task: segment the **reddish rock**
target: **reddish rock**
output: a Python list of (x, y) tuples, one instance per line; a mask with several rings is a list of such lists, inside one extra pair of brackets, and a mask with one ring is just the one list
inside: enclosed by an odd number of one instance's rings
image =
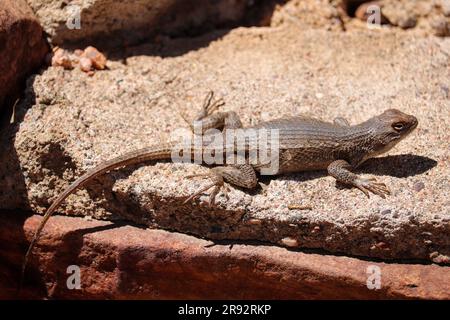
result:
[(57, 48), (54, 51), (51, 61), (51, 65), (54, 66), (60, 66), (64, 68), (65, 69), (73, 69), (73, 62), (70, 57), (69, 52), (61, 48)]
[(93, 67), (92, 64), (92, 60), (88, 58), (84, 57), (81, 57), (79, 61), (81, 71), (87, 72), (91, 71)]
[(84, 51), (83, 56), (91, 60), (92, 64), (93, 67), (98, 70), (102, 70), (105, 69), (107, 61), (106, 57), (100, 52), (95, 48), (91, 46), (88, 46)]
[(25, 0), (2, 0), (0, 7), (0, 71), (0, 111), (6, 103), (11, 103), (19, 91), (20, 84), (31, 71), (39, 66), (43, 61), (49, 49), (43, 36), (42, 28), (31, 10), (28, 6)]
[[(159, 230), (152, 230), (107, 222), (57, 216), (50, 220), (34, 253), (21, 297), (34, 298), (87, 298), (134, 299), (138, 298), (161, 299), (232, 299), (325, 299), (407, 298), (450, 299), (450, 268), (433, 265), (384, 263), (367, 261), (347, 257), (298, 252), (275, 246), (225, 243), (215, 243), (186, 235)], [(0, 266), (0, 298), (14, 298), (19, 268), (27, 243), (42, 218), (38, 215), (27, 218), (20, 214), (3, 212), (0, 216), (0, 258), (3, 262)], [(68, 265), (78, 265), (81, 271), (81, 289), (67, 290)], [(370, 275), (380, 270), (381, 289), (369, 291), (367, 284)]]

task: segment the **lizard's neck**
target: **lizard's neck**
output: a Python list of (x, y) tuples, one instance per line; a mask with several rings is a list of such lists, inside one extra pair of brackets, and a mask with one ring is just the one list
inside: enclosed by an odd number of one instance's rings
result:
[(369, 120), (360, 124), (349, 127), (343, 141), (347, 144), (348, 156), (352, 164), (356, 167), (368, 159), (375, 157), (388, 151), (394, 147), (400, 140), (394, 141), (388, 144), (383, 144), (385, 133), (378, 131), (373, 122)]

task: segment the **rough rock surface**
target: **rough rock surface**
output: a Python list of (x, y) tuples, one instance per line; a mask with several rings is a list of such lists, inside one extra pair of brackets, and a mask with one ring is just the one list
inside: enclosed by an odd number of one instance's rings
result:
[[(226, 243), (203, 240), (191, 236), (159, 230), (147, 230), (127, 225), (68, 217), (55, 217), (49, 223), (36, 249), (22, 292), (22, 298), (143, 299), (382, 299), (391, 298), (450, 299), (450, 268), (431, 265), (387, 263), (366, 261), (348, 257), (299, 252), (261, 243)], [(15, 298), (17, 277), (25, 247), (42, 218), (38, 215), (28, 218), (18, 213), (1, 212), (0, 217), (0, 260), (9, 262), (0, 266), (0, 298)], [(70, 265), (80, 266), (80, 290), (67, 288), (68, 273), (66, 268)], [(375, 273), (380, 276), (380, 288), (376, 289)]]
[(32, 11), (24, 0), (1, 0), (0, 3), (0, 113), (4, 105), (13, 103), (18, 94), (20, 84), (30, 73), (34, 69), (40, 66), (48, 50), (48, 47), (43, 37), (42, 29)]
[[(448, 29), (450, 24), (450, 2), (447, 0), (439, 0), (435, 1), (423, 0), (412, 1), (404, 0), (384, 0), (381, 2), (382, 12), (393, 25), (403, 28), (412, 28), (417, 26), (418, 29), (440, 36), (450, 36), (450, 29)], [(442, 32), (442, 27), (437, 26), (441, 23), (446, 25), (447, 31)]]
[(90, 1), (82, 0), (71, 1), (61, 0), (44, 1), (40, 0), (27, 0), (39, 18), (52, 43), (66, 46), (71, 43), (76, 43), (80, 45), (92, 45), (108, 47), (126, 46), (160, 34), (168, 35), (193, 34), (217, 27), (230, 26), (245, 20), (251, 22), (252, 18), (258, 20), (258, 13), (270, 12), (270, 7), (275, 4), (267, 2), (267, 7), (263, 1), (231, 0), (219, 0), (215, 1), (203, 0), (138, 0), (133, 1), (99, 0)]
[[(75, 0), (69, 2), (65, 0), (27, 0), (41, 22), (52, 44), (62, 46), (77, 46), (94, 45), (108, 49), (135, 44), (145, 39), (152, 39), (163, 42), (167, 36), (175, 36), (204, 33), (217, 27), (221, 28), (239, 25), (275, 26), (290, 23), (301, 29), (316, 28), (339, 31), (364, 27), (364, 23), (352, 18), (358, 6), (368, 1), (362, 0), (260, 0), (253, 1), (243, 0), (186, 0), (182, 1), (168, 0), (140, 0), (136, 1), (96, 0)], [(388, 16), (392, 27), (411, 28), (424, 34), (432, 34), (447, 37), (450, 33), (449, 7), (448, 0), (419, 0), (415, 1), (405, 0), (379, 0), (383, 13)]]
[[(282, 24), (289, 23), (293, 24), (299, 28), (317, 28), (338, 31), (367, 29), (366, 21), (368, 16), (364, 15), (369, 5), (378, 5), (382, 16), (380, 17), (383, 28), (388, 29), (397, 28), (408, 29), (412, 33), (423, 35), (435, 35), (444, 37), (450, 35), (450, 2), (447, 0), (416, 0), (414, 1), (408, 0), (291, 0), (282, 5), (278, 5), (270, 19), (268, 25), (275, 26)], [(359, 21), (362, 16), (364, 21)], [(355, 15), (360, 19), (354, 19)]]
[[(449, 66), (450, 40), (433, 37), (421, 38), (399, 31), (380, 30), (337, 33), (318, 30), (300, 30), (291, 24), (275, 28), (239, 28), (228, 33), (216, 32), (194, 39), (182, 39), (166, 42), (163, 47), (148, 45), (129, 49), (108, 64), (109, 69), (90, 77), (78, 70), (66, 71), (58, 67), (51, 67), (39, 76), (29, 79), (27, 97), (17, 107), (18, 122), (8, 130), (1, 143), (0, 204), (2, 208), (26, 208), (41, 213), (69, 183), (92, 166), (123, 152), (165, 141), (176, 128), (188, 128), (179, 113), (193, 116), (208, 90), (212, 89), (226, 100), (225, 109), (237, 111), (246, 125), (287, 115), (303, 114), (329, 120), (341, 115), (355, 124), (393, 107), (417, 116), (420, 123), (414, 134), (391, 151), (389, 156), (371, 160), (359, 171), (376, 177), (389, 185), (394, 193), (385, 200), (373, 195), (369, 200), (359, 190), (344, 188), (323, 173), (302, 173), (266, 179), (267, 191), (246, 192), (232, 188), (229, 201), (220, 192), (216, 206), (209, 209), (206, 195), (196, 202), (183, 204), (184, 199), (209, 181), (183, 179), (186, 175), (207, 171), (198, 165), (165, 163), (138, 166), (116, 171), (99, 179), (67, 200), (59, 210), (63, 214), (84, 215), (108, 219), (124, 218), (155, 227), (179, 231), (213, 239), (258, 240), (296, 247), (321, 249), (353, 255), (391, 259), (430, 259), (438, 263), (449, 263), (450, 250), (449, 155)], [(294, 203), (312, 206), (312, 210), (289, 210), (288, 205)]]

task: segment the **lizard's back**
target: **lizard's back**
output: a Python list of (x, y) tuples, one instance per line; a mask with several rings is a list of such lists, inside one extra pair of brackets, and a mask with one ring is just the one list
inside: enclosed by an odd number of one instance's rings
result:
[[(304, 117), (292, 117), (294, 118), (278, 119), (261, 123), (251, 128), (257, 129), (278, 130), (279, 138), (279, 169), (277, 173), (295, 172), (309, 170), (326, 169), (331, 162), (344, 155), (346, 149), (343, 143), (344, 139), (350, 132), (352, 127), (346, 127), (323, 121)], [(255, 169), (259, 170), (260, 166), (256, 165)]]

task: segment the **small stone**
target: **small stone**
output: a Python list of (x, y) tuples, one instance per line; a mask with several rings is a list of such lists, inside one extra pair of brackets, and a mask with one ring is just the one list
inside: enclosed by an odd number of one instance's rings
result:
[(441, 87), (441, 89), (444, 93), (446, 98), (449, 98), (450, 97), (449, 92), (450, 94), (450, 89), (447, 85), (443, 84), (439, 87)]
[(81, 57), (79, 61), (80, 65), (80, 69), (85, 72), (87, 72), (92, 71), (93, 65), (91, 60), (85, 57)]
[(297, 247), (298, 245), (298, 241), (295, 239), (290, 237), (286, 237), (281, 240), (281, 243), (289, 247)]
[(107, 60), (105, 56), (95, 48), (91, 46), (89, 46), (84, 50), (83, 57), (89, 58), (92, 62), (93, 67), (96, 69), (101, 70), (105, 69)]
[(246, 222), (253, 225), (260, 225), (262, 223), (261, 220), (257, 219), (250, 219)]
[(379, 248), (385, 250), (389, 250), (389, 245), (387, 243), (383, 242), (379, 242), (375, 245)]
[(382, 215), (386, 215), (391, 214), (392, 211), (390, 209), (387, 209), (383, 210), (379, 213)]
[(430, 24), (433, 29), (434, 33), (436, 36), (443, 37), (450, 36), (450, 20), (447, 18), (443, 17), (439, 17), (431, 22)]
[(450, 263), (450, 257), (447, 256), (439, 253), (440, 252), (434, 252), (430, 254), (430, 257), (434, 263), (442, 264), (446, 264)]
[(414, 28), (416, 26), (417, 22), (417, 18), (414, 16), (408, 16), (410, 17), (405, 17), (399, 20), (398, 21), (398, 26), (404, 29)]
[(73, 64), (68, 53), (68, 52), (63, 49), (59, 48), (57, 48), (55, 52), (54, 50), (53, 56), (51, 60), (51, 65), (54, 66), (60, 66), (64, 68), (65, 69), (73, 69)]
[(417, 182), (413, 185), (413, 189), (417, 192), (422, 191), (420, 190), (424, 189), (425, 186), (423, 182)]

